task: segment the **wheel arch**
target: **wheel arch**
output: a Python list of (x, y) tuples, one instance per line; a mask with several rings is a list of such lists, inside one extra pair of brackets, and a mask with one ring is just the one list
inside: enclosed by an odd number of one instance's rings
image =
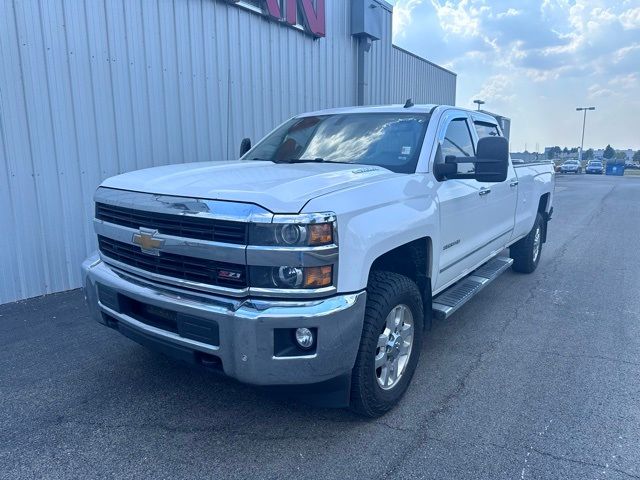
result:
[(547, 239), (547, 226), (549, 219), (550, 221), (551, 213), (550, 204), (551, 200), (551, 196), (550, 191), (546, 193), (542, 194), (539, 200), (537, 212), (540, 213), (543, 219), (542, 238), (543, 243), (546, 243)]
[(415, 282), (422, 296), (425, 319), (425, 327), (430, 326), (430, 322), (431, 302), (432, 298), (431, 291), (431, 283), (433, 263), (433, 244), (431, 236), (424, 236), (398, 246), (381, 254), (373, 261), (369, 270), (369, 278), (373, 272), (380, 271), (389, 271), (403, 275)]

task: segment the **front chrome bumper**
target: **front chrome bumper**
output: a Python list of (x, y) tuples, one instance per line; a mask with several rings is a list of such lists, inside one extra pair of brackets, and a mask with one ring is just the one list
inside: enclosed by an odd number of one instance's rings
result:
[[(219, 360), (224, 373), (243, 382), (259, 385), (290, 385), (320, 383), (348, 373), (353, 367), (361, 338), (366, 298), (365, 292), (335, 296), (319, 300), (275, 301), (260, 299), (237, 299), (196, 293), (154, 283), (117, 270), (107, 265), (95, 254), (82, 264), (86, 300), (93, 316), (98, 322), (108, 325), (142, 344), (180, 358), (197, 362), (202, 354)], [(216, 345), (195, 340), (141, 321), (106, 305), (99, 297), (99, 285), (133, 301), (174, 312), (217, 325), (220, 338)], [(274, 335), (275, 329), (293, 329), (303, 327), (317, 329), (317, 344), (313, 354), (294, 356), (275, 356)]]

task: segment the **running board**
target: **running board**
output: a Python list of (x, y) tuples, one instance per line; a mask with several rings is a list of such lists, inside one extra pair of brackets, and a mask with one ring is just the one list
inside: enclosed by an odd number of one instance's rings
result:
[(496, 257), (483, 265), (466, 277), (433, 298), (432, 306), (434, 318), (443, 320), (449, 317), (456, 311), (513, 264), (513, 259), (506, 257)]

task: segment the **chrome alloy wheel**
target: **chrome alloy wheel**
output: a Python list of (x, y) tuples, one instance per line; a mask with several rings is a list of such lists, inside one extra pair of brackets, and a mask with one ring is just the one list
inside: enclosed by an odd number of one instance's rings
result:
[(414, 322), (412, 313), (408, 306), (401, 304), (393, 308), (386, 318), (384, 328), (378, 339), (375, 360), (375, 370), (378, 383), (383, 390), (390, 390), (397, 385), (405, 371), (411, 354), (414, 336)]
[(534, 237), (533, 246), (533, 262), (535, 263), (537, 260), (540, 252), (541, 242), (541, 228), (538, 226), (536, 229)]

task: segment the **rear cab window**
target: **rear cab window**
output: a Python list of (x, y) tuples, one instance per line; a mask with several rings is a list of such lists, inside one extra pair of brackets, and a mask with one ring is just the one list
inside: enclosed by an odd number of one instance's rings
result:
[(474, 124), (479, 139), (488, 137), (493, 136), (501, 136), (497, 126), (493, 124), (485, 122), (479, 121), (475, 121)]

